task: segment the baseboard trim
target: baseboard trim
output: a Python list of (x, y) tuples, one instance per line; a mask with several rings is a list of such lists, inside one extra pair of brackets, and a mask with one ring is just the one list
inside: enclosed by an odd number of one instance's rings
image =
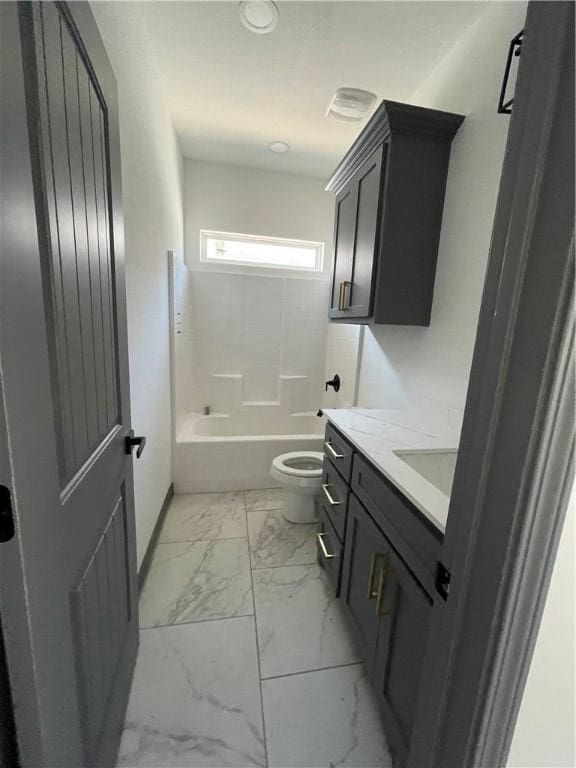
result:
[(169, 487), (163, 502), (151, 537), (145, 554), (138, 573), (138, 584), (139, 592), (141, 592), (145, 583), (150, 567), (154, 551), (156, 547), (160, 533), (162, 527), (171, 501), (174, 496), (174, 484), (172, 483)]

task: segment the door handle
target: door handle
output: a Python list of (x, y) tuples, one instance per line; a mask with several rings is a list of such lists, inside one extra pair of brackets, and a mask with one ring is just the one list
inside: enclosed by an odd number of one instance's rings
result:
[(350, 287), (353, 284), (349, 281), (341, 281), (339, 288), (339, 295), (338, 308), (341, 312), (346, 309), (346, 289)]
[(10, 489), (4, 485), (0, 485), (0, 543), (9, 541), (13, 538), (15, 531)]
[(383, 564), (380, 574), (377, 592), (376, 607), (376, 616), (382, 616), (386, 615), (390, 612), (383, 610), (384, 594), (389, 567), (389, 563), (388, 561)]
[[(374, 580), (376, 569), (377, 564), (379, 560), (387, 556), (383, 553), (373, 553), (371, 559), (368, 582), (368, 590), (367, 595), (369, 600), (374, 599), (379, 597), (380, 584), (377, 590), (374, 589)], [(386, 567), (384, 564), (383, 571), (384, 571)]]
[(344, 300), (343, 295), (344, 285), (345, 285), (343, 280), (340, 284), (339, 289), (338, 310), (342, 311), (344, 308), (343, 304)]
[(146, 436), (134, 436), (134, 432), (132, 432), (125, 437), (125, 453), (129, 455), (132, 454), (133, 448), (137, 445), (136, 458), (140, 458), (144, 450), (146, 443)]

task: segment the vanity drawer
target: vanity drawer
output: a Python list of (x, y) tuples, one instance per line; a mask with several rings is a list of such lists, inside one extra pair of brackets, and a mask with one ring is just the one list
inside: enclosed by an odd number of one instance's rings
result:
[(326, 428), (324, 448), (325, 455), (332, 461), (345, 481), (349, 483), (352, 469), (353, 449), (351, 445), (339, 434), (335, 428), (328, 424)]
[(388, 481), (360, 456), (355, 455), (352, 476), (352, 490), (368, 511), (374, 520), (390, 540), (396, 550), (410, 566), (425, 588), (430, 591), (434, 589), (434, 576), (443, 534)]
[(335, 590), (335, 595), (339, 597), (342, 566), (342, 558), (343, 546), (338, 537), (323, 506), (319, 504), (319, 530), (316, 535), (317, 547), (317, 557), (319, 565), (324, 569), (333, 585)]
[(322, 483), (320, 494), (320, 504), (325, 511), (341, 541), (344, 541), (348, 501), (349, 487), (336, 470), (331, 460), (325, 460), (324, 465)]

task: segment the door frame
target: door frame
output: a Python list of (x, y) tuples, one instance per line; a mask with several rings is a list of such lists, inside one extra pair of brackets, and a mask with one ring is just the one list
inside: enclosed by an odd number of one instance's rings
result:
[(451, 576), (447, 601), (436, 595), (408, 766), (412, 768), (464, 768), (505, 766), (540, 624), (574, 476), (574, 9), (571, 2), (529, 2), (521, 59), (485, 283), (447, 529), (441, 557)]

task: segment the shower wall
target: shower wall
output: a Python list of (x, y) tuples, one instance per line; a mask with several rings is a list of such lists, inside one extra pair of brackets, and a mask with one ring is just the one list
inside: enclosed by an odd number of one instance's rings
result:
[(317, 410), (322, 405), (327, 326), (328, 283), (323, 280), (190, 271), (181, 263), (175, 271), (175, 292), (176, 410), (178, 415), (201, 412), (207, 407), (213, 412), (234, 414), (243, 406), (256, 403), (293, 413)]

